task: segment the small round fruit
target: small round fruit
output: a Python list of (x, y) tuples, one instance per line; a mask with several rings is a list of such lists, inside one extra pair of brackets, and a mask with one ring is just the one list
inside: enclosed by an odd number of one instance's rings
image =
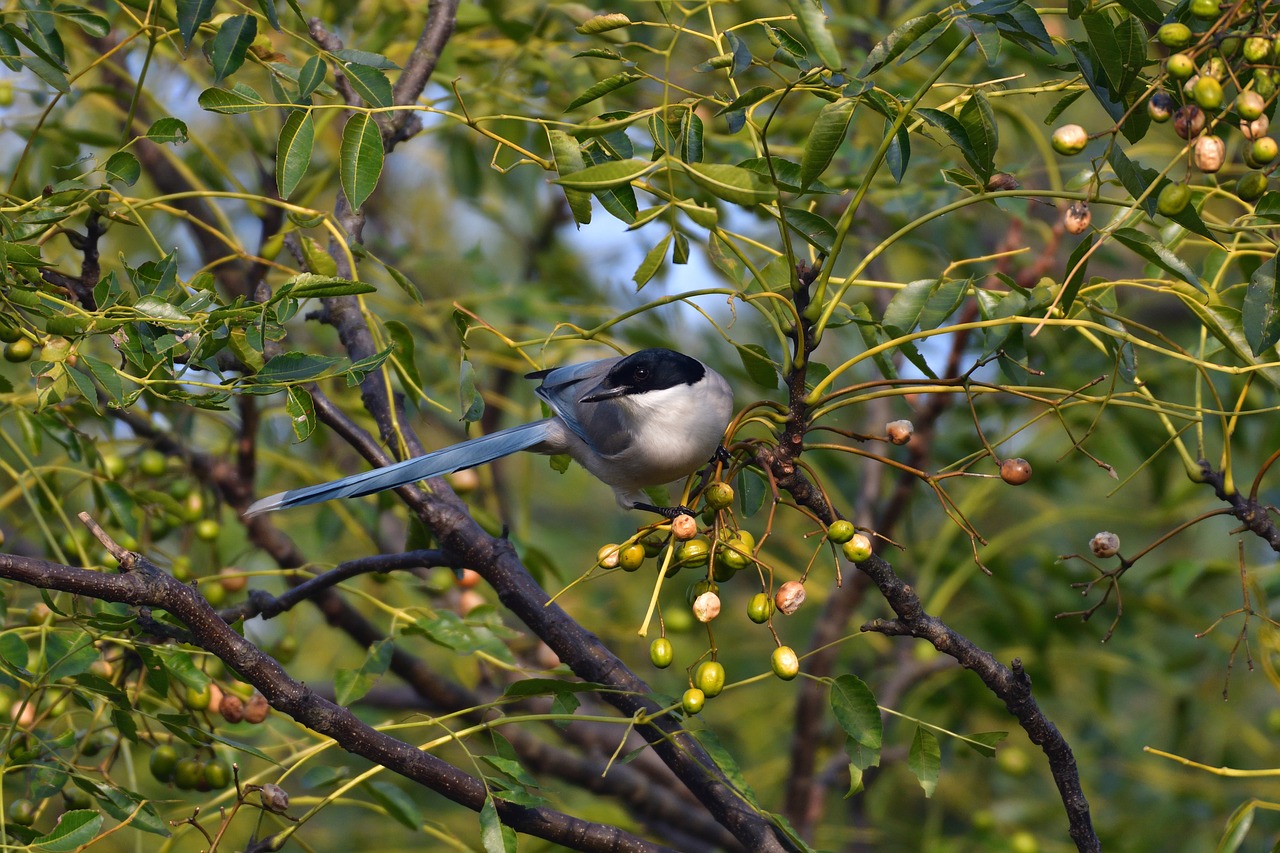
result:
[(1157, 200), (1157, 209), (1163, 216), (1176, 216), (1186, 209), (1191, 199), (1191, 190), (1186, 185), (1171, 182), (1162, 189)]
[(708, 563), (710, 555), (710, 543), (704, 536), (687, 540), (677, 550), (676, 558), (683, 566), (696, 567), (704, 566)]
[(612, 569), (619, 567), (620, 561), (621, 547), (617, 544), (607, 544), (599, 549), (597, 553), (597, 564), (606, 569)]
[(672, 530), (674, 537), (678, 540), (683, 541), (691, 539), (697, 535), (698, 529), (697, 520), (691, 516), (686, 514), (681, 514), (672, 520)]
[(1269, 71), (1265, 69), (1257, 69), (1254, 74), (1253, 79), (1253, 90), (1255, 91), (1265, 99), (1270, 99), (1276, 90), (1276, 82), (1272, 77)]
[(1201, 77), (1196, 83), (1193, 89), (1193, 97), (1200, 108), (1207, 111), (1215, 111), (1221, 107), (1223, 100), (1223, 91), (1221, 83), (1216, 79), (1207, 75)]
[(31, 341), (25, 338), (19, 338), (19, 339), (5, 345), (3, 353), (5, 360), (14, 363), (18, 363), (25, 362), (32, 358), (34, 351), (34, 347)]
[(869, 558), (872, 552), (872, 545), (870, 539), (864, 534), (858, 533), (842, 546), (842, 552), (849, 561), (856, 563), (861, 562)]
[(1192, 39), (1192, 31), (1187, 25), (1175, 22), (1163, 25), (1158, 29), (1156, 36), (1161, 44), (1172, 49), (1179, 50), (1189, 45)]
[(212, 682), (208, 682), (203, 688), (198, 690), (188, 686), (185, 691), (184, 700), (185, 705), (190, 709), (199, 711), (209, 709), (213, 696), (213, 687)]
[(198, 539), (205, 541), (213, 541), (217, 539), (221, 529), (220, 524), (216, 519), (206, 518), (197, 522), (194, 529), (195, 534)]
[(721, 582), (729, 580), (738, 572), (746, 568), (751, 562), (751, 558), (746, 555), (735, 540), (731, 540), (717, 551), (717, 556), (714, 568), (715, 580)]
[(178, 752), (174, 746), (167, 744), (160, 744), (152, 750), (149, 760), (149, 768), (152, 775), (157, 781), (168, 783), (174, 779), (176, 767), (178, 763)]
[(771, 667), (775, 675), (783, 680), (792, 680), (798, 675), (800, 666), (798, 658), (794, 650), (790, 647), (784, 645), (775, 649), (771, 657)]
[(14, 85), (11, 79), (7, 79), (0, 80), (0, 108), (12, 106), (14, 102)]
[(283, 814), (289, 807), (289, 795), (284, 789), (274, 783), (267, 783), (261, 786), (259, 793), (263, 807), (272, 813)]
[(1242, 120), (1253, 121), (1263, 114), (1265, 107), (1265, 99), (1255, 91), (1247, 90), (1238, 94), (1235, 103), (1235, 109)]
[(703, 691), (695, 687), (685, 691), (682, 697), (682, 707), (685, 713), (689, 715), (695, 715), (701, 712), (705, 705), (706, 696)]
[(1225, 59), (1219, 56), (1214, 56), (1200, 66), (1200, 75), (1214, 79), (1220, 83), (1228, 77), (1229, 69), (1228, 64)]
[(244, 717), (245, 721), (251, 724), (260, 724), (266, 719), (270, 712), (270, 704), (264, 695), (255, 691), (246, 703), (244, 710)]
[(104, 452), (99, 456), (103, 471), (107, 477), (113, 480), (121, 477), (126, 472), (127, 468), (126, 462), (118, 453), (112, 452)]
[(175, 766), (172, 781), (179, 788), (185, 790), (192, 790), (198, 787), (203, 781), (203, 764), (194, 757), (187, 757), (178, 761)]
[(1000, 476), (1007, 483), (1011, 485), (1022, 485), (1028, 482), (1032, 476), (1032, 468), (1029, 462), (1022, 458), (1011, 458), (1003, 461), (1000, 467)]
[(24, 798), (12, 800), (9, 806), (8, 811), (9, 820), (13, 823), (20, 826), (30, 826), (34, 824), (36, 815), (36, 807), (31, 800)]
[(1193, 59), (1189, 55), (1182, 53), (1178, 53), (1170, 56), (1166, 61), (1166, 70), (1171, 77), (1178, 80), (1185, 80), (1190, 78), (1195, 72), (1195, 64)]
[(1113, 556), (1118, 553), (1120, 545), (1120, 540), (1117, 534), (1107, 531), (1102, 531), (1094, 535), (1090, 542), (1090, 548), (1093, 554), (1100, 558), (1105, 558)]
[(886, 433), (890, 442), (899, 446), (906, 445), (911, 439), (914, 433), (914, 426), (910, 420), (902, 419), (889, 422), (886, 426)]
[(642, 566), (646, 556), (646, 549), (642, 544), (636, 543), (623, 548), (618, 557), (618, 564), (624, 571), (633, 572), (637, 570)]
[(225, 693), (220, 704), (219, 712), (228, 723), (238, 723), (244, 720), (244, 700), (234, 693)]
[(74, 810), (91, 808), (93, 804), (93, 797), (87, 792), (83, 790), (74, 784), (68, 783), (61, 791), (67, 810)]
[(664, 669), (670, 666), (673, 661), (674, 655), (674, 651), (672, 643), (665, 637), (659, 637), (651, 642), (649, 653), (651, 662), (657, 668)]
[(694, 677), (694, 686), (701, 691), (708, 698), (714, 698), (722, 692), (725, 684), (725, 670), (722, 664), (717, 661), (712, 660), (702, 662), (696, 669)]
[(1198, 18), (1209, 20), (1218, 18), (1220, 14), (1220, 9), (1218, 0), (1192, 0), (1190, 7), (1191, 14)]
[(1176, 107), (1176, 101), (1166, 92), (1161, 91), (1153, 94), (1147, 104), (1147, 111), (1150, 118), (1157, 123), (1164, 123), (1171, 118)]
[(272, 653), (275, 658), (281, 663), (289, 663), (295, 658), (299, 648), (298, 640), (291, 634), (287, 634), (281, 638), (275, 647)]
[(1205, 124), (1204, 112), (1197, 106), (1193, 104), (1186, 104), (1174, 112), (1174, 130), (1181, 139), (1190, 139), (1198, 135), (1203, 131)]
[(1080, 153), (1088, 143), (1088, 135), (1084, 128), (1076, 123), (1061, 126), (1055, 130), (1051, 138), (1051, 144), (1055, 151), (1061, 155), (1068, 156)]
[(147, 449), (139, 453), (137, 460), (138, 470), (147, 477), (159, 477), (167, 472), (167, 459), (163, 453), (154, 449)]
[(15, 325), (9, 325), (8, 323), (0, 322), (0, 343), (10, 343), (18, 340), (22, 338), (22, 331)]
[(226, 566), (219, 570), (219, 583), (227, 593), (234, 593), (242, 591), (248, 586), (248, 579), (244, 574), (242, 569), (234, 566)]
[(1025, 830), (1021, 830), (1012, 834), (1009, 839), (1009, 850), (1013, 853), (1040, 853), (1040, 846), (1034, 834)]
[(1262, 37), (1252, 36), (1245, 39), (1242, 47), (1244, 59), (1251, 64), (1257, 64), (1265, 62), (1270, 58), (1272, 48), (1269, 39)]
[(727, 508), (732, 504), (734, 497), (734, 490), (728, 483), (716, 482), (708, 487), (704, 495), (707, 506), (714, 510), (719, 510)]
[(720, 599), (717, 593), (712, 591), (708, 591), (699, 595), (692, 604), (692, 610), (695, 617), (699, 622), (708, 623), (718, 617), (722, 607)]
[(1221, 169), (1225, 159), (1225, 143), (1219, 136), (1207, 134), (1198, 138), (1193, 148), (1193, 158), (1196, 165), (1201, 171), (1210, 174), (1216, 173)]
[(652, 558), (660, 554), (665, 543), (663, 538), (659, 535), (651, 534), (644, 537), (640, 542), (644, 548), (646, 558)]
[(827, 532), (828, 539), (835, 544), (843, 544), (851, 540), (856, 532), (856, 529), (852, 522), (844, 519), (838, 519), (829, 526)]
[(797, 611), (804, 602), (806, 594), (803, 584), (797, 581), (788, 581), (781, 586), (775, 595), (775, 606), (785, 615), (791, 615)]
[(1250, 154), (1253, 161), (1260, 165), (1265, 165), (1270, 163), (1277, 158), (1278, 150), (1278, 145), (1274, 138), (1268, 136), (1264, 136), (1254, 140), (1250, 149)]
[(1267, 135), (1269, 128), (1269, 120), (1265, 114), (1256, 119), (1248, 122), (1242, 121), (1239, 126), (1242, 134), (1246, 139), (1255, 140)]
[(775, 608), (774, 601), (767, 593), (762, 592), (754, 595), (748, 604), (748, 619), (757, 624), (763, 624), (768, 621)]
[(202, 767), (202, 780), (209, 790), (220, 790), (227, 787), (231, 781), (231, 770), (223, 760), (214, 759), (204, 763)]
[(1235, 191), (1237, 196), (1244, 201), (1252, 202), (1260, 198), (1267, 190), (1269, 182), (1267, 175), (1260, 171), (1254, 170), (1247, 173), (1238, 180)]
[(1087, 204), (1082, 201), (1076, 201), (1069, 206), (1064, 216), (1064, 227), (1070, 234), (1079, 235), (1088, 229), (1091, 223), (1091, 212)]

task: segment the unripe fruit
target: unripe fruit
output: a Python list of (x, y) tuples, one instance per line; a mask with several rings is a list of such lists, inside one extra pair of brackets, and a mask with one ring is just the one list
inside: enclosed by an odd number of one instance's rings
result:
[(1111, 557), (1118, 553), (1120, 542), (1118, 535), (1108, 531), (1103, 531), (1096, 534), (1090, 541), (1090, 548), (1094, 555), (1101, 558)]
[(1051, 138), (1051, 144), (1055, 151), (1061, 155), (1068, 156), (1080, 153), (1088, 143), (1088, 135), (1084, 128), (1077, 124), (1069, 124), (1061, 126), (1055, 130)]
[(728, 483), (717, 482), (710, 485), (704, 493), (705, 502), (712, 510), (721, 510), (730, 506), (734, 498), (734, 490)]
[(794, 650), (788, 646), (779, 646), (771, 655), (771, 667), (775, 675), (783, 680), (792, 680), (798, 675), (800, 666), (798, 658)]
[(1260, 198), (1267, 190), (1269, 182), (1267, 175), (1260, 171), (1251, 171), (1240, 178), (1237, 182), (1235, 190), (1236, 194), (1241, 200), (1252, 202)]
[(761, 592), (752, 597), (748, 605), (748, 616), (751, 621), (757, 624), (762, 624), (768, 621), (774, 610), (774, 601), (767, 593)]
[(1211, 174), (1220, 171), (1225, 159), (1225, 144), (1221, 138), (1213, 135), (1205, 135), (1198, 138), (1193, 148), (1193, 158), (1197, 167), (1203, 172)]
[(261, 786), (259, 793), (262, 804), (265, 809), (274, 813), (281, 814), (287, 810), (289, 805), (289, 795), (284, 789), (273, 783), (267, 783)]
[(708, 563), (710, 555), (710, 543), (704, 536), (684, 541), (677, 551), (676, 558), (683, 566), (694, 567), (704, 566)]
[(1263, 136), (1253, 141), (1252, 145), (1250, 149), (1250, 154), (1254, 162), (1260, 165), (1264, 165), (1268, 164), (1274, 160), (1279, 152), (1276, 140), (1268, 136)]
[(698, 529), (697, 521), (691, 515), (683, 514), (676, 517), (672, 522), (672, 531), (675, 538), (682, 541), (691, 539), (697, 535)]
[(138, 470), (147, 477), (159, 477), (167, 472), (167, 460), (164, 454), (154, 449), (146, 449), (139, 453), (137, 459)]
[(1185, 80), (1191, 77), (1195, 72), (1195, 64), (1193, 59), (1186, 54), (1178, 53), (1170, 56), (1166, 61), (1166, 70), (1170, 77), (1179, 80)]
[(828, 529), (827, 534), (828, 538), (835, 544), (843, 544), (851, 540), (856, 532), (855, 526), (847, 520), (843, 519), (839, 519), (831, 524)]
[(1076, 201), (1069, 206), (1064, 216), (1064, 227), (1070, 234), (1079, 235), (1088, 229), (1091, 223), (1091, 212), (1086, 202)]
[(216, 519), (205, 518), (196, 523), (194, 531), (196, 537), (204, 541), (213, 541), (217, 539), (220, 533), (220, 524)]
[(1197, 106), (1193, 104), (1187, 104), (1177, 110), (1174, 114), (1174, 130), (1180, 138), (1189, 139), (1200, 134), (1205, 125), (1205, 117), (1203, 111)]
[(861, 562), (869, 558), (872, 552), (872, 545), (870, 539), (866, 535), (858, 533), (842, 546), (842, 550), (845, 557), (852, 562)]
[(796, 612), (804, 602), (806, 594), (803, 584), (797, 581), (788, 581), (781, 586), (775, 595), (775, 606), (785, 615), (790, 615)]
[(737, 572), (747, 567), (751, 561), (748, 550), (742, 547), (743, 543), (739, 540), (731, 540), (718, 550), (715, 566), (716, 581), (724, 581), (729, 579)]
[(1171, 182), (1162, 189), (1157, 199), (1157, 206), (1158, 212), (1166, 216), (1176, 216), (1186, 209), (1191, 199), (1191, 190), (1185, 185)]
[(1269, 99), (1276, 92), (1276, 84), (1268, 70), (1260, 68), (1255, 71), (1253, 77), (1253, 90), (1265, 99)]
[(702, 623), (707, 623), (714, 620), (719, 614), (721, 610), (721, 600), (716, 592), (709, 591), (701, 594), (693, 601), (692, 609), (695, 617)]
[(1223, 100), (1223, 91), (1220, 81), (1209, 76), (1201, 76), (1193, 88), (1193, 96), (1198, 106), (1207, 111), (1214, 111), (1220, 108)]
[(1190, 7), (1191, 14), (1196, 17), (1208, 20), (1218, 18), (1220, 14), (1219, 4), (1218, 0), (1192, 0)]
[(1176, 103), (1168, 93), (1161, 91), (1153, 94), (1147, 104), (1147, 111), (1150, 118), (1157, 123), (1164, 123), (1170, 119), (1176, 107)]
[(19, 826), (30, 826), (34, 824), (36, 815), (36, 807), (31, 800), (24, 798), (12, 800), (8, 809), (8, 817), (11, 822)]
[(1269, 129), (1269, 118), (1265, 115), (1258, 116), (1258, 118), (1248, 122), (1242, 121), (1239, 126), (1242, 134), (1247, 139), (1252, 141), (1260, 138), (1266, 135)]
[(194, 789), (203, 782), (203, 765), (193, 757), (188, 757), (182, 759), (175, 764), (172, 782), (180, 789), (189, 790)]
[(618, 564), (624, 571), (633, 572), (637, 570), (642, 566), (646, 556), (645, 547), (637, 542), (622, 549), (618, 559)]
[(911, 420), (901, 419), (890, 422), (886, 426), (886, 433), (891, 443), (901, 446), (906, 444), (911, 440), (914, 430)]
[(13, 363), (19, 363), (27, 361), (33, 356), (34, 351), (34, 347), (30, 340), (23, 338), (19, 339), (7, 344), (4, 348), (3, 355), (6, 361)]
[(597, 553), (597, 564), (606, 569), (612, 569), (618, 567), (620, 563), (620, 546), (616, 544), (607, 544), (599, 549)]
[(1190, 45), (1192, 38), (1192, 31), (1187, 25), (1180, 23), (1170, 23), (1161, 26), (1157, 32), (1157, 38), (1162, 45), (1177, 50)]
[(157, 781), (166, 782), (173, 780), (178, 759), (178, 752), (174, 746), (167, 744), (162, 744), (153, 749), (149, 759), (149, 768), (152, 775)]
[(14, 86), (12, 80), (5, 78), (0, 81), (0, 108), (11, 106), (14, 102)]
[(1246, 90), (1238, 94), (1235, 103), (1235, 109), (1242, 120), (1253, 121), (1261, 116), (1265, 108), (1265, 99), (1255, 91)]
[(1022, 485), (1029, 481), (1032, 475), (1031, 465), (1024, 458), (1011, 458), (1003, 461), (1000, 467), (1000, 476), (1007, 483), (1011, 485)]
[(703, 692), (707, 698), (714, 698), (722, 692), (725, 682), (725, 668), (717, 661), (703, 661), (696, 669), (694, 677), (694, 686)]
[(219, 790), (224, 788), (231, 782), (231, 771), (226, 763), (218, 759), (214, 759), (205, 763), (202, 767), (202, 780), (208, 790)]
[(0, 342), (9, 343), (19, 340), (22, 336), (22, 332), (17, 326), (6, 323), (0, 322)]
[(695, 687), (685, 691), (682, 697), (682, 707), (685, 713), (689, 715), (696, 715), (704, 708), (706, 696), (702, 690)]
[(199, 711), (208, 709), (212, 701), (213, 691), (213, 686), (211, 681), (200, 690), (190, 687), (185, 688), (184, 703), (189, 709)]
[(1211, 78), (1220, 83), (1228, 77), (1228, 66), (1226, 61), (1222, 57), (1214, 56), (1202, 65), (1200, 69), (1200, 75)]
[(248, 578), (243, 574), (243, 570), (233, 566), (225, 566), (219, 572), (219, 583), (227, 593), (234, 593), (242, 591), (247, 587), (248, 582)]
[(674, 652), (671, 642), (665, 637), (659, 637), (651, 642), (649, 653), (651, 662), (656, 668), (667, 668), (673, 662)]

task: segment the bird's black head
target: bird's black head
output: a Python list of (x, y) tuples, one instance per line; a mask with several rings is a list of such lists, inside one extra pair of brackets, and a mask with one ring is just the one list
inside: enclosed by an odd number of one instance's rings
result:
[(583, 398), (580, 402), (596, 402), (622, 396), (637, 395), (676, 387), (682, 385), (694, 385), (706, 376), (706, 367), (698, 360), (671, 350), (660, 348), (652, 348), (637, 352), (620, 360), (610, 369), (603, 380)]

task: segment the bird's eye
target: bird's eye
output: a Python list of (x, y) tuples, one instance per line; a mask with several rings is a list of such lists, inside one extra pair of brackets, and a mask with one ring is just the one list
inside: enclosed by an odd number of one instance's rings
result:
[(634, 379), (638, 381), (644, 381), (650, 376), (650, 370), (646, 367), (637, 367), (634, 372)]

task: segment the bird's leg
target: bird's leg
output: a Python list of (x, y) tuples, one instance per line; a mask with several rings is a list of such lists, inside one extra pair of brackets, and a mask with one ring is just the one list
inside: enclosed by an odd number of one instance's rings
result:
[(663, 507), (645, 503), (634, 503), (631, 508), (655, 513), (669, 519), (673, 519), (680, 515), (686, 515), (695, 516), (695, 511), (685, 506)]
[(731, 460), (731, 455), (723, 444), (719, 444), (710, 461), (708, 462), (713, 463), (719, 462), (727, 465)]

